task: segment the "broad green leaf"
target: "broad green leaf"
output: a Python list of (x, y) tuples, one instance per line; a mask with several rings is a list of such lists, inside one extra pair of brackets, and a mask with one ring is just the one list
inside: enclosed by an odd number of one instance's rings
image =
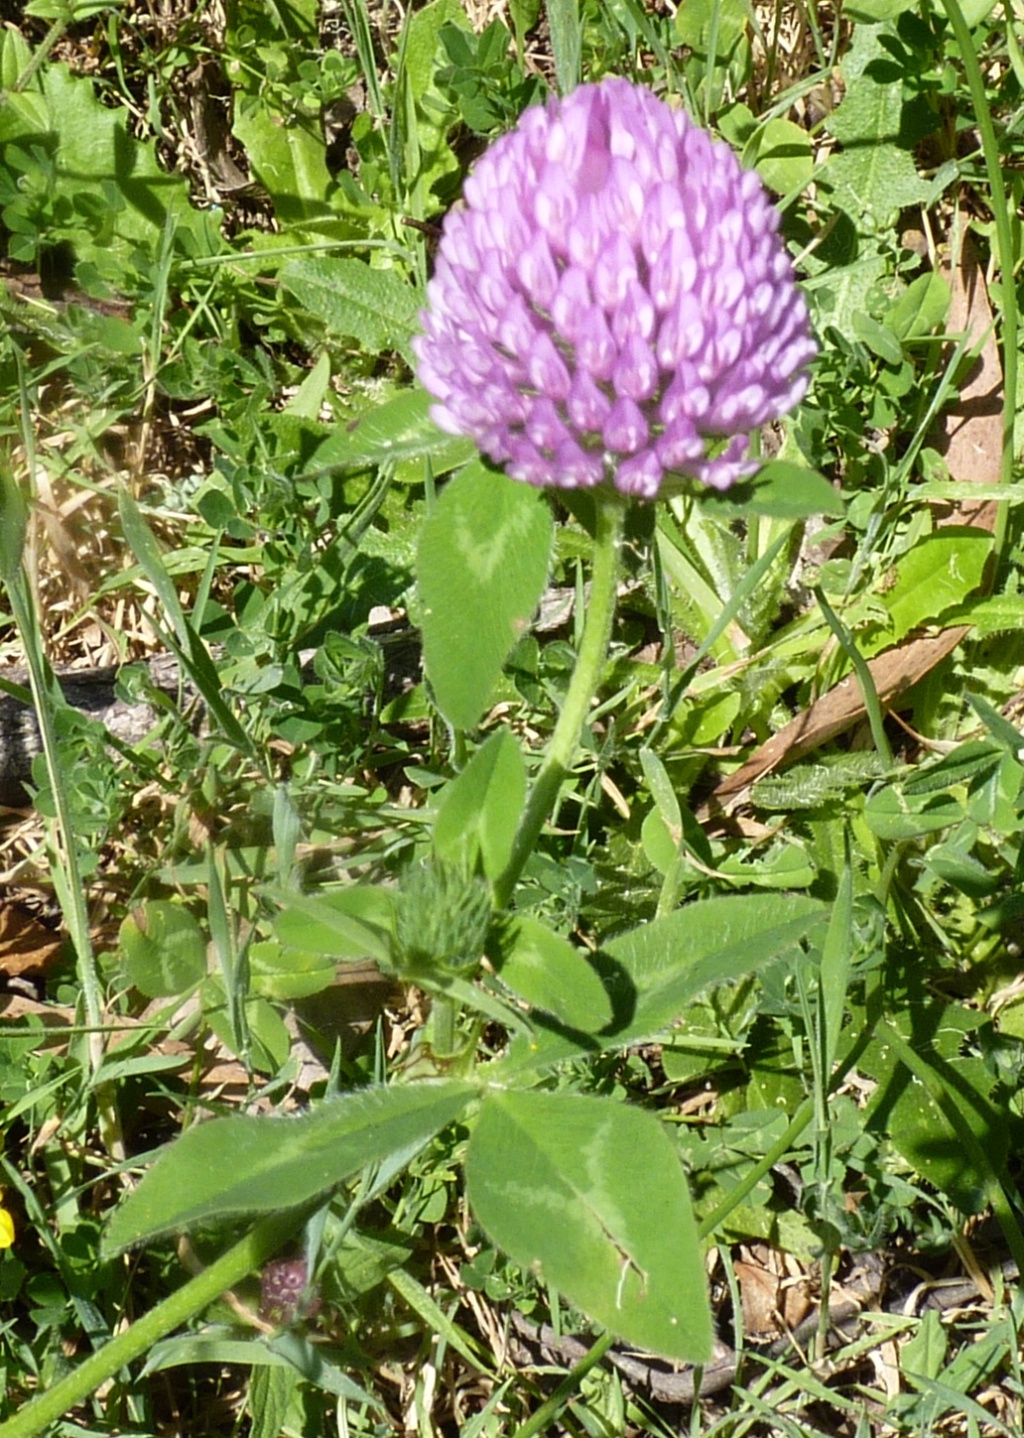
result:
[(447, 24), (470, 30), (465, 10), (458, 0), (433, 0), (410, 16), (404, 53), (404, 64), (413, 98), (419, 103), (436, 85), (438, 49), (438, 39), (442, 26)]
[(191, 913), (180, 904), (162, 900), (150, 900), (134, 911), (121, 924), (119, 938), (130, 983), (148, 997), (171, 996), (181, 994), (203, 979), (207, 972), (207, 942), (198, 923)]
[(743, 0), (686, 0), (675, 9), (674, 24), (679, 41), (700, 55), (707, 55), (712, 34), (715, 38), (717, 58), (720, 62), (727, 59), (746, 32), (748, 17)]
[(971, 625), (982, 637), (1005, 632), (1017, 632), (1024, 628), (1024, 595), (998, 595), (972, 601), (947, 613), (945, 622), (953, 626), (964, 624)]
[(516, 1262), (562, 1293), (591, 1317), (633, 1345), (679, 1360), (702, 1363), (711, 1355), (712, 1330), (702, 1255), (680, 1159), (667, 1131), (652, 1114), (610, 1099), (571, 1094), (496, 1090), (487, 1094), (467, 1152), (467, 1192), (472, 1210), (489, 1237)]
[(921, 539), (899, 562), (896, 581), (883, 597), (893, 626), (889, 638), (899, 640), (921, 625), (935, 622), (948, 609), (963, 602), (980, 584), (993, 541), (990, 535), (976, 529), (949, 526)]
[(668, 829), (678, 831), (677, 844), (682, 832), (682, 814), (674, 785), (660, 757), (651, 749), (645, 748), (640, 751), (640, 760), (646, 782), (659, 813)]
[(844, 145), (865, 147), (872, 141), (895, 141), (899, 134), (902, 105), (902, 89), (899, 77), (891, 63), (879, 70), (878, 62), (884, 60), (888, 54), (880, 40), (886, 32), (883, 25), (865, 25), (857, 27), (842, 62), (842, 76), (846, 86), (842, 101), (826, 120), (827, 129)]
[(930, 845), (921, 860), (923, 867), (943, 882), (950, 885), (974, 900), (982, 900), (991, 896), (1001, 885), (1000, 877), (991, 867), (956, 847), (953, 843)]
[(456, 728), (469, 729), (476, 725), (488, 702), (506, 656), (526, 630), (544, 589), (550, 559), (553, 525), (544, 495), (478, 463), (472, 463), (448, 484), (423, 528), (419, 549), (419, 577), (425, 668), (441, 713)]
[(579, 0), (546, 0), (547, 17), (559, 93), (566, 96), (580, 83), (582, 54), (583, 22)]
[(832, 154), (818, 173), (821, 183), (833, 193), (838, 207), (857, 217), (869, 229), (882, 230), (890, 224), (901, 209), (928, 202), (932, 196), (932, 186), (917, 173), (912, 154), (894, 144), (880, 142), (856, 146)]
[(844, 10), (852, 19), (869, 24), (877, 24), (895, 19), (906, 10), (914, 7), (916, 0), (847, 0)]
[(539, 17), (541, 0), (509, 0), (509, 12), (517, 39), (517, 45), (521, 46), (522, 42), (528, 31), (536, 25)]
[(324, 1103), (301, 1117), (238, 1116), (198, 1124), (161, 1152), (137, 1188), (113, 1214), (104, 1244), (113, 1253), (154, 1237), (233, 1216), (262, 1214), (296, 1207), (321, 1196), (368, 1164), (410, 1155), (464, 1111), (477, 1092), (474, 1086), (451, 1079), (363, 1090)]
[(320, 356), (284, 409), (284, 413), (313, 421), (317, 421), (330, 385), (331, 372), (330, 357), (325, 351)]
[(270, 196), (277, 219), (283, 224), (300, 226), (332, 218), (333, 212), (328, 198), (336, 186), (327, 164), (326, 145), (319, 119), (311, 117), (285, 119), (271, 112), (262, 96), (245, 96), (236, 104), (232, 132), (241, 143), (253, 171)]
[(953, 796), (938, 794), (924, 798), (910, 799), (898, 787), (888, 787), (870, 795), (864, 809), (864, 817), (871, 831), (880, 838), (889, 841), (905, 840), (943, 829), (959, 822), (965, 815), (964, 804)]
[(707, 987), (748, 974), (799, 944), (827, 912), (822, 904), (805, 896), (766, 894), (717, 897), (693, 903), (604, 944), (603, 951), (620, 969), (616, 987), (620, 1010), (624, 1011), (623, 1025), (606, 1035), (609, 1047), (632, 1043), (666, 1028), (683, 1015), (688, 1003)]
[[(308, 1350), (308, 1341), (293, 1329), (279, 1332), (270, 1338), (239, 1339), (227, 1337), (224, 1328), (215, 1326), (209, 1330), (175, 1336), (155, 1345), (150, 1351), (142, 1375), (179, 1367), (191, 1368), (201, 1363), (230, 1364), (256, 1371), (291, 1372), (298, 1383), (300, 1374), (308, 1380), (314, 1370), (317, 1389), (381, 1411), (381, 1404), (327, 1358), (323, 1350), (318, 1349), (314, 1357)], [(288, 1430), (279, 1424), (268, 1429), (273, 1438)], [(248, 1430), (250, 1438), (258, 1438), (253, 1426)]]
[(938, 1310), (928, 1309), (916, 1334), (902, 1343), (899, 1350), (900, 1370), (906, 1377), (938, 1378), (946, 1362), (948, 1339)]
[(364, 261), (353, 258), (305, 257), (288, 262), (281, 273), (280, 282), (310, 314), (320, 319), (331, 332), (354, 339), (366, 352), (375, 355), (386, 349), (406, 350), (417, 323), (420, 299), (413, 287), (394, 270), (375, 269)]
[[(157, 161), (155, 144), (136, 141), (127, 131), (127, 109), (113, 109), (101, 103), (90, 80), (72, 74), (65, 63), (44, 65), (37, 80), (40, 91), (6, 96), (0, 111), (0, 143), (21, 138), (46, 145), (53, 153), (53, 189), (69, 225), (74, 224), (76, 262), (87, 260), (98, 267), (107, 279), (116, 283), (136, 247), (143, 246), (154, 256), (164, 233), (176, 230), (208, 230), (208, 219), (190, 206), (186, 180), (169, 174)], [(89, 224), (72, 222), (71, 215), (90, 209)]]
[(718, 874), (743, 880), (746, 884), (766, 888), (785, 890), (805, 888), (814, 882), (817, 871), (800, 841), (779, 841), (762, 855), (748, 851), (741, 851), (725, 856), (718, 865)]
[(814, 172), (814, 162), (811, 143), (807, 131), (789, 120), (776, 118), (769, 121), (758, 134), (754, 158), (754, 166), (766, 185), (779, 195), (787, 195), (807, 184)]
[(15, 26), (9, 24), (0, 33), (0, 90), (6, 93), (12, 91), (31, 61), (32, 52), (27, 42)]
[(330, 1236), (337, 1280), (348, 1296), (355, 1297), (367, 1294), (384, 1282), (390, 1273), (408, 1265), (416, 1249), (416, 1238), (392, 1228), (385, 1232), (370, 1232), (351, 1228), (342, 1230), (344, 1237)]
[(479, 854), (485, 876), (493, 882), (503, 872), (508, 862), (526, 798), (526, 777), (524, 760), (518, 743), (510, 731), (504, 728), (490, 737), (473, 756), (462, 772), (441, 791), (434, 833), (434, 850), (442, 860), (474, 868)]
[[(727, 896), (699, 901), (607, 942), (594, 961), (613, 1007), (613, 1021), (595, 1037), (602, 1051), (615, 1051), (661, 1034), (686, 1014), (691, 1003), (707, 988), (757, 971), (822, 929), (828, 913), (826, 906), (803, 895), (769, 893)], [(512, 1076), (545, 1070), (594, 1050), (593, 1040), (583, 1043), (572, 1035), (546, 1032), (537, 1024), (533, 1033), (517, 1036), (495, 1071)]]
[[(301, 1381), (299, 1370), (290, 1366), (283, 1368), (257, 1367), (250, 1375), (248, 1385), (247, 1406), (253, 1417), (248, 1438), (279, 1438), (291, 1404)], [(297, 1341), (305, 1346), (307, 1341), (303, 1336)], [(270, 1321), (274, 1321), (274, 1315), (270, 1314)]]
[(674, 870), (680, 855), (679, 829), (673, 830), (666, 821), (662, 812), (655, 807), (646, 815), (641, 826), (641, 841), (645, 856), (660, 874), (667, 876)]
[(815, 515), (841, 516), (844, 512), (843, 501), (831, 484), (820, 473), (787, 461), (772, 461), (767, 464), (748, 482), (738, 487), (734, 493), (726, 492), (720, 500), (714, 495), (702, 496), (701, 505), (714, 511), (752, 513), (783, 519), (797, 520)]
[(966, 817), (981, 825), (1007, 832), (1017, 827), (1016, 803), (1023, 771), (1016, 757), (1020, 745), (1001, 732), (998, 739), (969, 740), (938, 761), (924, 764), (905, 778), (871, 794), (865, 807), (865, 818), (873, 832), (886, 839), (906, 839), (954, 825)]
[(882, 324), (863, 311), (854, 316), (853, 331), (856, 337), (875, 355), (892, 365), (899, 365), (903, 356), (902, 347), (898, 339), (887, 326)]
[(1024, 783), (1024, 768), (1016, 755), (1004, 754), (990, 774), (973, 781), (970, 786), (967, 803), (967, 816), (974, 822), (1003, 835), (1015, 834), (1020, 828), (1020, 797)]
[(403, 157), (409, 191), (408, 202), (416, 218), (424, 219), (436, 203), (432, 194), (446, 175), (458, 170), (460, 164), (447, 139), (456, 126), (458, 112), (451, 90), (439, 80), (439, 71), (443, 68), (445, 51), (438, 41), (443, 26), (471, 30), (465, 10), (458, 0), (432, 0), (424, 8), (409, 12), (405, 33), (405, 42), (401, 51), (407, 103), (397, 110), (395, 139), (405, 142)]
[(471, 459), (476, 451), (471, 440), (446, 434), (435, 425), (429, 414), (431, 399), (422, 389), (410, 389), (370, 411), (349, 426), (337, 426), (327, 440), (316, 451), (317, 466), (356, 470), (391, 462), (429, 459), (435, 476)]
[(967, 700), (997, 742), (1016, 758), (1020, 757), (1024, 742), (1024, 734), (980, 695), (968, 693)]
[(244, 1034), (252, 1067), (267, 1075), (277, 1074), (288, 1060), (292, 1042), (279, 1008), (260, 997), (250, 995), (242, 1006), (236, 999), (229, 1005), (226, 1000), (224, 985), (218, 976), (211, 976), (203, 986), (202, 997), (203, 1015), (212, 1032), (227, 1051), (241, 1057), (243, 1045), (240, 1035)]
[(924, 763), (908, 775), (901, 787), (910, 802), (915, 802), (933, 795), (947, 797), (955, 785), (969, 784), (974, 785), (988, 777), (998, 766), (1004, 754), (1008, 736), (1002, 734), (992, 739), (980, 738), (966, 741), (939, 759)]
[[(997, 4), (999, 0), (961, 0), (961, 9), (968, 27), (972, 28), (986, 20)], [(938, 10), (942, 0), (931, 0), (934, 7)]]
[[(884, 1122), (891, 1142), (919, 1174), (949, 1196), (963, 1213), (977, 1213), (988, 1205), (992, 1181), (1004, 1168), (1009, 1144), (1009, 1131), (1005, 1116), (990, 1100), (995, 1081), (982, 1058), (955, 1056), (937, 1061), (934, 1090), (900, 1068), (891, 1081), (896, 1097), (884, 1095), (872, 1113), (872, 1125)], [(948, 1105), (953, 1105), (976, 1140), (990, 1168), (980, 1172), (948, 1112)], [(945, 1097), (939, 1098), (940, 1089), (946, 1089)]]
[(370, 958), (386, 964), (391, 960), (391, 938), (394, 922), (394, 891), (368, 885), (354, 885), (348, 888), (318, 896), (305, 895), (291, 890), (271, 891), (283, 906), (275, 921), (275, 934), (283, 946), (311, 955), (323, 955), (335, 960)]
[[(977, 1045), (977, 1031), (988, 1022), (984, 1014), (927, 992), (924, 972), (914, 967), (889, 998), (889, 1018), (858, 1060), (858, 1068), (877, 1083), (865, 1116), (865, 1129), (884, 1134), (916, 1171), (947, 1193), (964, 1212), (975, 1212), (991, 1201), (992, 1190), (1005, 1165), (1010, 1135), (1004, 1106), (998, 1102), (997, 1078), (982, 1059), (962, 1054), (968, 1038)], [(901, 1049), (913, 1058), (914, 1075), (905, 1064)], [(864, 1013), (854, 1008), (854, 1025), (865, 1023)], [(900, 1039), (895, 1044), (888, 1030), (895, 1030)]]
[(513, 917), (503, 926), (498, 944), (489, 956), (502, 982), (532, 1006), (551, 1014), (563, 1025), (593, 1034), (609, 1023), (612, 1017), (611, 1003), (605, 986), (582, 952), (538, 920), (527, 915)]
[(886, 325), (903, 341), (925, 338), (945, 323), (949, 308), (951, 295), (949, 283), (942, 275), (931, 272), (914, 279), (886, 316)]
[(331, 956), (287, 947), (270, 939), (250, 944), (248, 951), (250, 983), (253, 992), (269, 999), (286, 1002), (320, 992), (331, 984), (335, 976), (337, 964)]
[(268, 1347), (264, 1337), (246, 1339), (227, 1337), (223, 1328), (216, 1328), (212, 1331), (185, 1334), (167, 1339), (155, 1345), (148, 1355), (143, 1371), (144, 1375), (180, 1367), (209, 1362), (221, 1364), (234, 1363), (247, 1368), (273, 1367), (285, 1369), (290, 1366), (286, 1360)]
[[(821, 315), (823, 324), (832, 326), (843, 335), (848, 335), (852, 329), (854, 317), (868, 309), (877, 285), (885, 280), (890, 265), (883, 247), (863, 240), (851, 224), (846, 227), (841, 220), (835, 232), (845, 242), (843, 255), (832, 257), (831, 264), (820, 263), (815, 276), (812, 297)], [(810, 267), (815, 269), (815, 257), (811, 256)]]
[(841, 152), (833, 153), (817, 173), (819, 181), (834, 192), (836, 205), (855, 218), (858, 230), (877, 231), (884, 229), (902, 208), (928, 201), (932, 187), (917, 172), (911, 152), (900, 146), (903, 94), (901, 79), (879, 37), (885, 32), (880, 25), (863, 25), (856, 28), (854, 39), (841, 67), (846, 87), (845, 97), (828, 121), (828, 128), (844, 147)]

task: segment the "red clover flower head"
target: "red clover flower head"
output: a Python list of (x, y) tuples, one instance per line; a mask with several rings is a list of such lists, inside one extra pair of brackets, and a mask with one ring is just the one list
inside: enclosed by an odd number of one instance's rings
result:
[(477, 163), (465, 184), (465, 205), (447, 215), (416, 350), (420, 379), (436, 401), (431, 413), (444, 430), (470, 437), (513, 477), (539, 486), (590, 487), (609, 479), (624, 493), (650, 499), (685, 475), (722, 490), (759, 467), (748, 455), (750, 431), (789, 411), (808, 386), (804, 368), (815, 352), (806, 305), (777, 232), (779, 219), (755, 172), (742, 170), (733, 152), (645, 88), (614, 77), (526, 111), (515, 129), (497, 140)]

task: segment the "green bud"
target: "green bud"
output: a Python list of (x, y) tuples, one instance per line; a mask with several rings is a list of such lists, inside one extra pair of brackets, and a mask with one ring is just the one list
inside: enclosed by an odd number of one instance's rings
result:
[(470, 974), (479, 965), (492, 915), (492, 905), (488, 886), (480, 877), (466, 875), (459, 869), (436, 862), (411, 868), (403, 878), (397, 905), (396, 932), (396, 955), (399, 972), (411, 978)]

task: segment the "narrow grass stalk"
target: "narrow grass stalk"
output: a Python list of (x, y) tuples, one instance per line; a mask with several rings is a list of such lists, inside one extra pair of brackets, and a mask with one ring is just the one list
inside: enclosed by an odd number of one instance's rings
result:
[[(991, 193), (1002, 305), (1001, 341), (1003, 372), (1001, 480), (1007, 486), (1013, 481), (1015, 415), (1017, 398), (1018, 344), (1018, 316), (1014, 275), (1015, 263), (1012, 226), (998, 141), (986, 93), (985, 83), (972, 37), (959, 0), (941, 0), (958, 45), (981, 139), (983, 156)], [(1005, 543), (1008, 519), (1008, 505), (999, 506), (995, 532), (996, 569), (999, 568)]]
[(887, 767), (891, 768), (894, 762), (891, 748), (884, 727), (884, 720), (878, 695), (869, 669), (851, 637), (826, 600), (820, 588), (815, 588), (813, 592), (825, 619), (851, 664), (859, 682), (873, 739), (877, 752)]
[[(87, 1043), (90, 1070), (95, 1078), (104, 1056), (104, 1014), (102, 992), (91, 939), (85, 892), (78, 860), (74, 829), (61, 769), (56, 728), (56, 710), (61, 700), (55, 691), (56, 683), (44, 655), (35, 607), (23, 565), (5, 581), (11, 612), (23, 645), (55, 813), (49, 824), (53, 864), (52, 875), (63, 915), (74, 948), (88, 1034)], [(113, 1087), (103, 1084), (96, 1085), (97, 1110), (105, 1148), (116, 1160), (124, 1157)]]
[[(700, 1239), (710, 1238), (735, 1208), (742, 1204), (757, 1185), (788, 1153), (815, 1117), (818, 1110), (818, 1097), (812, 1094), (800, 1103), (785, 1131), (771, 1148), (730, 1191), (726, 1198), (697, 1226)], [(827, 1078), (827, 1093), (836, 1091), (872, 1036), (877, 1030), (878, 1016), (875, 1012), (879, 995), (879, 974), (869, 975), (868, 1024), (846, 1047)]]
[(51, 1388), (30, 1402), (0, 1426), (0, 1438), (34, 1438), (91, 1396), (103, 1384), (116, 1376), (126, 1365), (143, 1356), (157, 1342), (206, 1309), (209, 1305), (269, 1259), (297, 1229), (303, 1215), (293, 1210), (285, 1214), (276, 1214), (260, 1222), (238, 1243), (196, 1277), (84, 1361)]
[[(562, 1409), (572, 1398), (578, 1390), (583, 1379), (607, 1353), (615, 1341), (614, 1335), (606, 1331), (594, 1343), (558, 1386), (554, 1392), (535, 1412), (528, 1421), (515, 1431), (513, 1438), (530, 1438), (547, 1431)], [(0, 1429), (0, 1438), (5, 1437)]]
[(596, 524), (590, 597), (576, 663), (564, 704), (518, 829), (509, 863), (495, 885), (496, 907), (507, 907), (524, 867), (557, 800), (560, 787), (573, 761), (579, 738), (601, 676), (609, 645), (615, 609), (622, 537), (628, 501), (615, 491), (596, 493)]

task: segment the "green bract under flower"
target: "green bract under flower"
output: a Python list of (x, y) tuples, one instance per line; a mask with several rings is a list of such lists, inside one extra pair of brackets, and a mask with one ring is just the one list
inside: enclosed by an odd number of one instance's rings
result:
[(758, 467), (749, 457), (749, 432), (788, 411), (806, 392), (805, 367), (815, 352), (805, 304), (777, 231), (779, 218), (755, 173), (743, 171), (732, 151), (645, 89), (622, 79), (609, 79), (525, 112), (516, 128), (484, 153), (465, 184), (465, 206), (447, 216), (416, 350), (421, 381), (438, 402), (432, 412), (444, 430), (472, 437), (487, 456), (516, 478), (540, 486), (587, 487), (610, 480), (624, 493), (651, 499), (682, 475), (723, 490)]

